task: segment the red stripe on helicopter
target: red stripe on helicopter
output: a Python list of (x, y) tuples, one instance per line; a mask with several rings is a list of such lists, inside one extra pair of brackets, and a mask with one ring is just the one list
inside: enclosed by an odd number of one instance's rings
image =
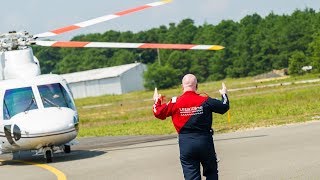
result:
[(180, 44), (157, 44), (147, 43), (145, 44), (144, 44), (138, 47), (139, 48), (144, 48), (148, 49), (148, 48), (152, 49), (151, 48), (155, 49), (159, 48), (160, 49), (190, 49), (196, 45)]
[(91, 42), (71, 42), (73, 41), (68, 42), (64, 42), (60, 41), (61, 42), (57, 42), (51, 45), (53, 47), (83, 47), (90, 43)]
[(77, 29), (81, 28), (80, 27), (75, 25), (70, 25), (72, 26), (68, 26), (61, 28), (51, 31), (52, 33), (59, 34), (70, 31)]
[(153, 6), (146, 5), (142, 5), (144, 6), (141, 6), (134, 8), (126, 10), (116, 13), (115, 14), (115, 15), (119, 15), (120, 16), (128, 14), (134, 12), (142, 10)]

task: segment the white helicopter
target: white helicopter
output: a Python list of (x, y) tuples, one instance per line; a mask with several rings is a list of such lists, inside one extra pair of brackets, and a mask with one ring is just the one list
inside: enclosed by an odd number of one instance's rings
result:
[(0, 34), (0, 106), (2, 113), (0, 113), (0, 154), (17, 152), (22, 151), (32, 151), (39, 155), (43, 154), (47, 163), (53, 162), (53, 153), (61, 149), (66, 153), (70, 153), (71, 147), (74, 143), (79, 129), (79, 119), (75, 104), (70, 90), (67, 83), (61, 76), (53, 74), (41, 75), (39, 61), (33, 54), (31, 47), (33, 45), (57, 47), (89, 47), (112, 48), (123, 48), (188, 49), (211, 50), (220, 50), (225, 47), (217, 45), (170, 44), (136, 43), (101, 42), (51, 41), (39, 41), (38, 38), (49, 37), (53, 36), (113, 19), (118, 17), (136, 12), (153, 7), (169, 3), (169, 0), (163, 1), (155, 2), (129, 9), (113, 14), (103, 16), (93, 19), (47, 32), (35, 35), (30, 35), (26, 32), (17, 32), (13, 31), (5, 34)]

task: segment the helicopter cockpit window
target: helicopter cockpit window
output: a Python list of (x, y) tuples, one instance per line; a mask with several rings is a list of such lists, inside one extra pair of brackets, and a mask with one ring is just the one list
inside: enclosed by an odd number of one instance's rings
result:
[(66, 107), (74, 109), (74, 106), (71, 100), (71, 99), (66, 91), (62, 86), (61, 84), (57, 83), (53, 84), (50, 84), (38, 86), (39, 91), (43, 104), (45, 108), (50, 107)]
[(37, 109), (38, 107), (35, 100), (33, 92), (31, 87), (24, 87), (26, 88), (7, 89), (5, 93), (3, 103), (3, 119), (7, 120), (14, 116), (15, 115), (21, 112), (25, 112), (33, 109)]

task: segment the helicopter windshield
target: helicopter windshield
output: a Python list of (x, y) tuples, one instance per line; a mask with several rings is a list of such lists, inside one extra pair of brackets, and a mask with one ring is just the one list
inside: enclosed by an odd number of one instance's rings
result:
[(33, 92), (31, 87), (24, 87), (26, 88), (22, 88), (10, 89), (6, 90), (3, 103), (3, 119), (7, 120), (11, 118), (13, 116), (21, 112), (25, 112), (33, 109), (37, 109), (38, 107), (35, 100)]
[(73, 109), (75, 109), (75, 107), (70, 97), (66, 91), (60, 83), (54, 83), (56, 84), (52, 84), (42, 85), (38, 86), (39, 91), (43, 104), (45, 108), (50, 107), (67, 107)]

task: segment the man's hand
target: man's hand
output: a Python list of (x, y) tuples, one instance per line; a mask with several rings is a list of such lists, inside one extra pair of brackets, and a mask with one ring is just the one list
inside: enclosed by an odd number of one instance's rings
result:
[(163, 98), (164, 97), (160, 94), (158, 94), (157, 88), (155, 88), (153, 98), (155, 103), (160, 97), (161, 101)]
[(219, 90), (220, 94), (222, 95), (223, 94), (227, 94), (227, 89), (224, 83), (222, 83), (222, 89)]
[(157, 89), (158, 88), (155, 88), (153, 97), (154, 101), (155, 104), (160, 98), (161, 105), (163, 103), (165, 103), (165, 96), (164, 96), (160, 94), (158, 94)]
[(159, 95), (157, 91), (157, 88), (155, 88), (153, 98), (155, 102), (156, 102), (159, 97)]

